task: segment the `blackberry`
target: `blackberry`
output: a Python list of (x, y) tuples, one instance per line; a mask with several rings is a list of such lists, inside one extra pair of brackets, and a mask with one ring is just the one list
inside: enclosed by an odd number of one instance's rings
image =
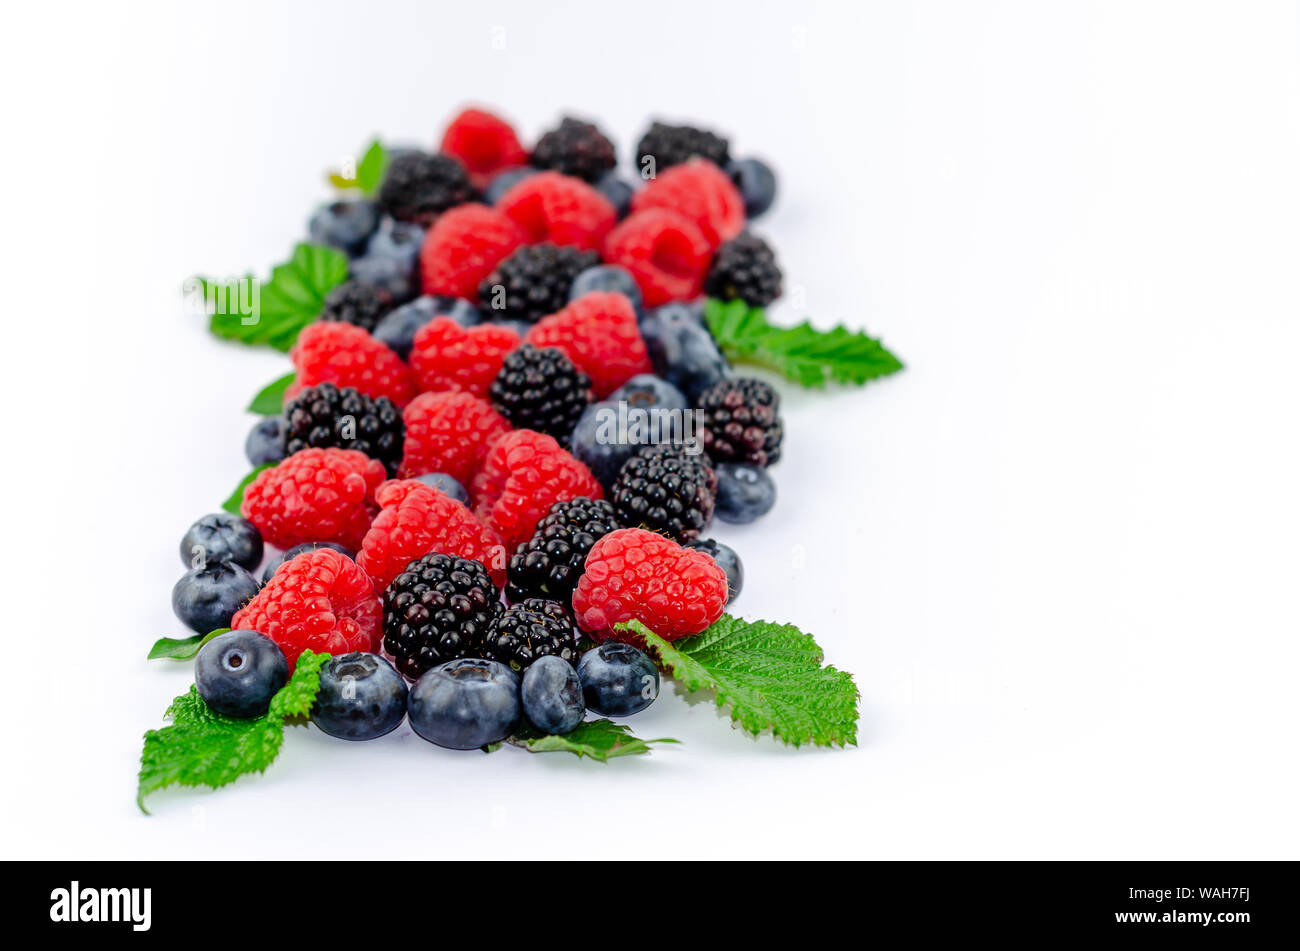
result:
[(779, 460), (784, 427), (779, 415), (779, 394), (768, 384), (758, 379), (739, 377), (718, 382), (700, 395), (698, 408), (704, 413), (701, 436), (705, 450), (716, 462), (739, 462), (761, 467), (772, 465)]
[(378, 193), (379, 207), (394, 219), (413, 222), (427, 228), (442, 211), (475, 199), (476, 192), (463, 165), (454, 157), (440, 153), (433, 154), (417, 151), (399, 153), (392, 158)]
[(404, 430), (402, 414), (388, 398), (367, 396), (350, 387), (340, 389), (330, 382), (303, 389), (286, 405), (283, 444), (286, 454), (292, 454), (306, 448), (332, 448), (355, 449), (384, 464), (390, 476), (395, 476), (403, 452)]
[(714, 513), (717, 476), (705, 456), (689, 456), (682, 447), (670, 444), (644, 446), (625, 462), (611, 489), (612, 502), (621, 523), (628, 527), (644, 527), (669, 536), (679, 542), (692, 541), (710, 522)]
[(373, 331), (380, 319), (393, 309), (395, 302), (390, 293), (371, 284), (350, 278), (332, 289), (325, 295), (319, 320), (346, 322), (363, 328), (368, 332)]
[(720, 167), (724, 167), (729, 161), (728, 141), (711, 132), (688, 126), (673, 125), (655, 121), (641, 139), (636, 148), (636, 159), (639, 170), (644, 174), (646, 168), (645, 157), (653, 157), (655, 172), (683, 162), (696, 155), (712, 161)]
[(438, 664), (475, 654), (481, 650), (485, 636), (493, 619), (504, 610), (497, 589), (481, 562), (439, 553), (431, 553), (413, 561), (388, 585), (383, 594), (383, 648), (394, 660), (400, 672), (412, 680)]
[(614, 145), (594, 124), (570, 117), (564, 117), (559, 127), (543, 134), (537, 142), (532, 153), (531, 162), (535, 167), (553, 170), (594, 183), (607, 171), (617, 164)]
[(517, 672), (522, 672), (542, 656), (556, 656), (571, 664), (576, 664), (579, 656), (577, 634), (563, 604), (556, 601), (539, 598), (530, 598), (510, 607), (492, 620), (485, 638), (484, 653), (486, 657), (507, 665)]
[(568, 604), (591, 548), (601, 537), (621, 527), (614, 508), (608, 501), (577, 497), (553, 504), (547, 515), (538, 522), (532, 538), (517, 549), (509, 562), (505, 595), (510, 602), (519, 602), (532, 598), (545, 598)]
[(502, 368), (490, 387), (489, 394), (493, 405), (516, 429), (529, 429), (549, 435), (566, 446), (579, 418), (593, 398), (590, 378), (576, 367), (562, 351), (552, 347), (538, 348), (530, 344), (525, 344), (505, 357)]
[(482, 309), (492, 320), (511, 319), (533, 322), (560, 310), (569, 302), (571, 285), (580, 273), (601, 263), (599, 253), (550, 243), (522, 246), (498, 265), (480, 284), (479, 293)]
[(753, 307), (765, 307), (782, 294), (782, 274), (771, 247), (759, 236), (746, 232), (722, 244), (713, 261), (705, 282), (705, 291), (709, 296), (729, 301), (740, 298)]

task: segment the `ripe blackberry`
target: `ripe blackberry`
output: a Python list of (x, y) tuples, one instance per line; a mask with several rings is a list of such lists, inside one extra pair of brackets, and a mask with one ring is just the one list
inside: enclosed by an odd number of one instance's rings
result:
[(593, 398), (590, 379), (558, 348), (525, 344), (505, 357), (501, 370), (491, 385), (489, 395), (493, 406), (517, 429), (527, 429), (547, 434), (566, 446), (577, 421)]
[(614, 145), (594, 124), (566, 116), (558, 127), (543, 134), (534, 147), (531, 163), (538, 168), (554, 170), (595, 184), (606, 171), (617, 165)]
[(541, 656), (556, 656), (575, 666), (579, 657), (577, 633), (564, 605), (557, 601), (538, 598), (530, 598), (512, 606), (494, 618), (485, 637), (484, 654), (489, 659), (494, 659), (521, 673)]
[(579, 273), (600, 263), (600, 253), (549, 243), (522, 246), (498, 265), (479, 285), (479, 295), (483, 312), (493, 320), (512, 319), (533, 322), (563, 309), (569, 300), (571, 286)]
[(704, 290), (709, 296), (726, 300), (741, 299), (753, 307), (765, 307), (782, 294), (782, 274), (772, 249), (763, 239), (747, 231), (735, 238), (722, 244), (717, 252), (705, 281)]
[(396, 155), (391, 160), (378, 194), (379, 204), (386, 213), (399, 221), (410, 221), (427, 228), (439, 214), (448, 209), (474, 200), (477, 194), (463, 165), (454, 157), (440, 153), (431, 154), (414, 150)]
[(324, 299), (319, 319), (325, 321), (339, 321), (359, 326), (368, 332), (373, 330), (380, 319), (395, 307), (395, 301), (390, 293), (373, 285), (350, 279), (336, 286), (327, 293)]
[(710, 522), (714, 512), (717, 476), (705, 456), (689, 456), (680, 445), (664, 444), (645, 446), (624, 463), (610, 493), (619, 521), (626, 527), (643, 527), (669, 536), (679, 542), (692, 541)]
[(386, 397), (371, 398), (350, 387), (339, 388), (330, 382), (302, 389), (285, 407), (285, 425), (282, 438), (286, 456), (307, 448), (336, 448), (357, 450), (384, 465), (390, 477), (394, 477), (403, 454), (404, 426), (401, 411)]
[(383, 648), (394, 659), (400, 672), (412, 680), (439, 663), (479, 653), (493, 619), (504, 610), (497, 588), (481, 562), (434, 552), (413, 561), (388, 585), (383, 594)]
[(698, 408), (704, 413), (702, 439), (705, 450), (715, 462), (739, 462), (761, 467), (772, 465), (779, 460), (784, 427), (779, 415), (779, 395), (770, 385), (758, 379), (739, 377), (718, 382), (700, 395)]
[(673, 125), (655, 121), (644, 135), (636, 147), (636, 158), (638, 169), (644, 173), (646, 156), (653, 156), (656, 173), (667, 167), (682, 163), (695, 155), (710, 160), (722, 168), (729, 160), (729, 146), (727, 140), (711, 132), (688, 126)]
[(577, 497), (553, 504), (547, 514), (538, 522), (533, 536), (516, 550), (509, 563), (505, 595), (510, 602), (519, 602), (532, 598), (545, 598), (569, 604), (587, 555), (593, 545), (602, 537), (621, 526), (614, 508), (609, 501)]

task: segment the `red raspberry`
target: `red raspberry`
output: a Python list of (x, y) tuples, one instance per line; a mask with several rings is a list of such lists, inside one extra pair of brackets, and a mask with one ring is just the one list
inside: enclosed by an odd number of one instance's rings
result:
[(471, 108), (463, 111), (453, 119), (446, 129), (441, 142), (440, 150), (459, 159), (469, 172), (474, 183), (481, 187), (496, 171), (527, 164), (528, 155), (511, 126), (502, 119), (487, 111)]
[(498, 586), (503, 585), (506, 574), (507, 554), (501, 538), (494, 529), (482, 522), (462, 504), (433, 488), (415, 480), (393, 480), (382, 486), (375, 497), (382, 508), (365, 537), (357, 561), (381, 591), (414, 560), (432, 552), (477, 560), (483, 564)]
[(528, 430), (516, 430), (498, 440), (492, 447), (482, 468), (475, 477), (470, 490), (476, 513), (500, 531), (511, 553), (523, 542), (531, 538), (538, 522), (547, 514), (554, 503), (581, 496), (597, 499), (604, 497), (602, 487), (585, 465), (575, 459), (550, 436)]
[(679, 213), (663, 209), (647, 209), (630, 215), (609, 234), (604, 247), (604, 257), (609, 263), (621, 265), (632, 274), (641, 289), (646, 307), (657, 307), (670, 301), (691, 299), (700, 295), (712, 260), (713, 248), (697, 226)]
[(423, 289), (425, 294), (477, 299), (479, 285), (497, 265), (526, 240), (526, 234), (513, 221), (497, 210), (480, 204), (466, 204), (451, 209), (440, 215), (427, 234), (420, 255)]
[(705, 551), (684, 548), (669, 538), (641, 528), (617, 529), (598, 540), (586, 558), (584, 571), (574, 591), (572, 605), (580, 627), (598, 639), (621, 640), (644, 648), (643, 637), (611, 629), (614, 624), (635, 618), (669, 642), (704, 630), (722, 615), (727, 599), (726, 573)]
[(633, 212), (654, 208), (674, 211), (692, 220), (715, 249), (721, 243), (737, 236), (745, 227), (745, 211), (742, 197), (728, 176), (712, 162), (698, 157), (663, 170), (643, 189), (632, 198)]
[(481, 466), (493, 442), (510, 431), (510, 424), (485, 401), (467, 393), (447, 391), (422, 393), (409, 404), (403, 414), (405, 441), (401, 472), (404, 477), (415, 477), (432, 472), (444, 472), (466, 485)]
[(400, 407), (405, 405), (414, 394), (409, 372), (400, 358), (384, 344), (377, 341), (363, 328), (341, 321), (317, 321), (302, 330), (290, 354), (297, 372), (295, 382), (286, 390), (285, 403), (291, 400), (300, 390), (328, 381), (339, 387), (352, 387), (369, 397), (387, 397)]
[(281, 565), (272, 578), (248, 604), (233, 616), (232, 629), (257, 631), (271, 638), (284, 651), (291, 670), (304, 649), (336, 655), (355, 651), (374, 652), (378, 650), (382, 633), (382, 604), (370, 579), (352, 559), (332, 549), (317, 549), (297, 556)]
[(262, 471), (245, 490), (241, 506), (241, 514), (253, 523), (267, 543), (285, 549), (307, 542), (332, 541), (354, 550), (359, 546), (370, 524), (375, 491), (387, 477), (384, 465), (356, 450), (308, 448), (295, 453), (276, 466)]
[(416, 334), (410, 356), (411, 372), (420, 392), (455, 390), (469, 393), (480, 398), (487, 398), (491, 383), (500, 371), (506, 356), (520, 345), (520, 337), (509, 328), (486, 324), (465, 329), (450, 318), (439, 317), (422, 327)]
[(610, 292), (591, 292), (577, 299), (560, 311), (541, 320), (528, 331), (524, 341), (539, 347), (555, 347), (563, 351), (575, 365), (590, 377), (597, 396), (603, 398), (637, 374), (653, 372), (644, 341), (639, 331), (634, 308), (624, 294)]
[(581, 180), (552, 171), (545, 171), (528, 177), (508, 190), (497, 203), (497, 207), (527, 233), (529, 243), (549, 242), (560, 245), (572, 245), (584, 250), (598, 249), (618, 218), (613, 205), (590, 185)]

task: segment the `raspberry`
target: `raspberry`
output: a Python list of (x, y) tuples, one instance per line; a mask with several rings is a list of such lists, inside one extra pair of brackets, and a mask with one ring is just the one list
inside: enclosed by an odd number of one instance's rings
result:
[(706, 552), (684, 548), (666, 537), (637, 527), (614, 531), (596, 542), (588, 555), (571, 602), (580, 627), (597, 638), (619, 640), (645, 648), (637, 634), (611, 630), (614, 624), (635, 618), (669, 642), (704, 630), (722, 615), (727, 599), (727, 579), (724, 571)]
[(714, 248), (740, 234), (746, 224), (743, 199), (732, 181), (718, 166), (707, 160), (696, 158), (661, 171), (647, 186), (633, 197), (632, 206), (634, 212), (653, 208), (666, 209), (681, 214), (694, 222)]
[(705, 414), (701, 436), (704, 449), (715, 462), (738, 462), (761, 467), (769, 466), (780, 460), (783, 426), (779, 413), (779, 394), (766, 382), (753, 378), (742, 378), (718, 381), (699, 397), (699, 409)]
[(460, 160), (474, 181), (481, 187), (495, 172), (528, 163), (528, 155), (511, 126), (502, 119), (487, 111), (471, 108), (463, 111), (452, 120), (444, 132), (439, 150)]
[(482, 646), (484, 657), (496, 660), (521, 673), (541, 656), (556, 656), (576, 666), (579, 655), (577, 634), (569, 617), (567, 606), (556, 601), (536, 598), (522, 601), (494, 617), (488, 627)]
[(614, 207), (604, 196), (582, 180), (550, 171), (545, 171), (528, 177), (511, 188), (501, 198), (496, 206), (526, 232), (529, 243), (549, 242), (560, 245), (573, 245), (585, 250), (598, 250), (617, 219)]
[(578, 497), (554, 504), (547, 515), (538, 523), (532, 538), (517, 549), (510, 559), (505, 593), (508, 600), (516, 602), (535, 597), (556, 600), (568, 605), (587, 555), (597, 540), (620, 527), (613, 506), (607, 501)]
[(309, 448), (296, 453), (272, 468), (264, 470), (246, 487), (240, 513), (252, 522), (266, 542), (282, 549), (309, 542), (337, 542), (355, 551), (369, 528), (375, 492), (386, 477), (384, 465), (356, 450), (332, 448)]
[(351, 278), (333, 288), (325, 295), (319, 319), (323, 321), (341, 321), (361, 327), (367, 331), (373, 331), (379, 320), (393, 309), (395, 303), (391, 294), (387, 291)]
[(520, 248), (498, 265), (479, 287), (479, 297), (483, 308), (494, 320), (511, 319), (532, 322), (561, 309), (569, 300), (571, 286), (579, 273), (600, 263), (599, 253), (592, 251), (580, 251), (571, 247), (542, 243)]
[(388, 399), (382, 397), (374, 400), (351, 388), (340, 389), (327, 382), (303, 390), (285, 407), (284, 448), (287, 456), (308, 448), (336, 448), (355, 449), (384, 464), (389, 475), (395, 475), (402, 454), (403, 432), (402, 415)]
[(367, 331), (350, 323), (317, 321), (303, 329), (290, 353), (297, 372), (295, 381), (287, 390), (285, 400), (290, 401), (304, 388), (327, 382), (340, 388), (351, 387), (366, 396), (375, 398), (386, 397), (398, 407), (404, 406), (414, 394), (409, 372), (399, 357), (385, 345), (373, 339)]
[(385, 483), (376, 494), (376, 500), (382, 508), (365, 535), (357, 561), (381, 591), (412, 561), (428, 553), (436, 552), (479, 561), (486, 567), (497, 585), (505, 580), (506, 553), (498, 533), (474, 516), (465, 506), (426, 484), (413, 480), (398, 480)]
[(545, 433), (566, 446), (579, 418), (592, 400), (591, 382), (561, 350), (554, 348), (539, 348), (526, 344), (506, 357), (501, 371), (491, 385), (490, 396), (493, 406), (516, 427)]
[(537, 168), (554, 170), (595, 184), (605, 172), (617, 165), (614, 145), (594, 124), (566, 116), (559, 127), (543, 134), (533, 150), (532, 163)]
[(540, 348), (554, 347), (562, 351), (590, 378), (597, 397), (603, 398), (635, 375), (653, 372), (645, 344), (639, 331), (634, 308), (626, 296), (615, 292), (592, 292), (579, 298), (560, 311), (539, 321), (525, 336), (524, 341)]
[(417, 679), (428, 669), (447, 661), (480, 653), (485, 636), (493, 619), (504, 611), (497, 586), (479, 561), (431, 552), (410, 562), (395, 577), (383, 594), (384, 649), (396, 660), (398, 669), (410, 679)]
[(712, 258), (713, 248), (699, 228), (689, 219), (673, 211), (652, 208), (632, 214), (611, 231), (606, 241), (604, 251), (606, 261), (623, 267), (633, 275), (642, 293), (645, 305), (653, 308), (672, 301), (692, 299), (699, 296)]
[(687, 126), (673, 125), (655, 121), (636, 146), (636, 160), (639, 168), (645, 168), (644, 159), (649, 156), (654, 158), (657, 172), (697, 156), (711, 160), (721, 167), (727, 165), (729, 158), (729, 144), (726, 140), (709, 131)]
[(480, 204), (467, 204), (442, 214), (430, 229), (420, 252), (420, 265), (424, 294), (429, 295), (442, 295), (472, 299), (476, 297), (479, 285), (504, 258), (526, 241), (527, 236), (517, 224), (497, 210)]
[(622, 524), (631, 527), (644, 527), (667, 535), (680, 542), (691, 542), (711, 521), (715, 510), (718, 476), (703, 456), (690, 456), (679, 446), (667, 444), (645, 446), (624, 463), (610, 491), (611, 500)]
[(413, 150), (395, 156), (389, 164), (377, 196), (380, 207), (395, 220), (413, 222), (426, 228), (449, 209), (474, 200), (475, 191), (464, 166), (454, 157), (442, 154), (430, 154)]
[(740, 298), (753, 307), (766, 307), (782, 294), (782, 274), (772, 249), (763, 239), (746, 231), (734, 239), (721, 244), (705, 281), (705, 289), (709, 296), (728, 301)]
[(401, 472), (410, 479), (432, 472), (444, 472), (464, 485), (478, 471), (493, 442), (510, 431), (510, 424), (486, 402), (468, 393), (450, 391), (420, 394), (408, 406), (403, 414), (406, 436)]
[(493, 446), (482, 468), (474, 478), (470, 491), (475, 503), (475, 513), (500, 531), (510, 551), (532, 536), (539, 522), (556, 502), (581, 496), (598, 499), (603, 495), (602, 487), (587, 468), (575, 459), (550, 436), (526, 430), (517, 430), (498, 440)]
[(519, 346), (520, 339), (514, 331), (505, 327), (486, 325), (464, 328), (449, 317), (437, 317), (416, 333), (410, 357), (411, 374), (421, 392), (451, 390), (461, 391), (485, 399), (492, 383), (500, 371), (506, 356)]
[(232, 629), (257, 631), (271, 638), (283, 650), (291, 669), (304, 649), (338, 655), (354, 651), (373, 652), (378, 650), (382, 620), (381, 602), (369, 578), (350, 558), (334, 550), (322, 548), (302, 554), (282, 564), (271, 579), (247, 605), (235, 614), (231, 622)]

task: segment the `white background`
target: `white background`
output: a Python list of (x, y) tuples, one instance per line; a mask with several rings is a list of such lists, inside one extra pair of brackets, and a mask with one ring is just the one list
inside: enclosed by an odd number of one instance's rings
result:
[[(4, 39), (5, 306), (4, 771), (0, 817), (4, 857), (1297, 857), (1297, 650), (1300, 183), (1300, 28), (1293, 3), (228, 3), (77, 5), (8, 11)], [(847, 751), (791, 750), (732, 731), (713, 709), (668, 694), (631, 724), (641, 736), (677, 736), (683, 746), (603, 766), (558, 755), (447, 753), (408, 734), (352, 745), (297, 728), (269, 773), (221, 790), (157, 794), (148, 819), (132, 803), (140, 736), (189, 681), (188, 665), (143, 661), (156, 636), (183, 634), (168, 606), (184, 527), (218, 505), (242, 474), (247, 398), (287, 368), (283, 356), (219, 344), (181, 311), (180, 282), (190, 274), (261, 273), (286, 254), (326, 191), (322, 173), (372, 136), (428, 143), (467, 100), (500, 108), (530, 140), (567, 110), (600, 120), (625, 157), (652, 115), (713, 125), (778, 167), (783, 193), (760, 230), (774, 241), (794, 292), (774, 316), (866, 327), (902, 355), (907, 372), (857, 392), (788, 393), (779, 507), (759, 524), (716, 532), (744, 555), (749, 580), (737, 613), (796, 622), (862, 687), (860, 745)]]

